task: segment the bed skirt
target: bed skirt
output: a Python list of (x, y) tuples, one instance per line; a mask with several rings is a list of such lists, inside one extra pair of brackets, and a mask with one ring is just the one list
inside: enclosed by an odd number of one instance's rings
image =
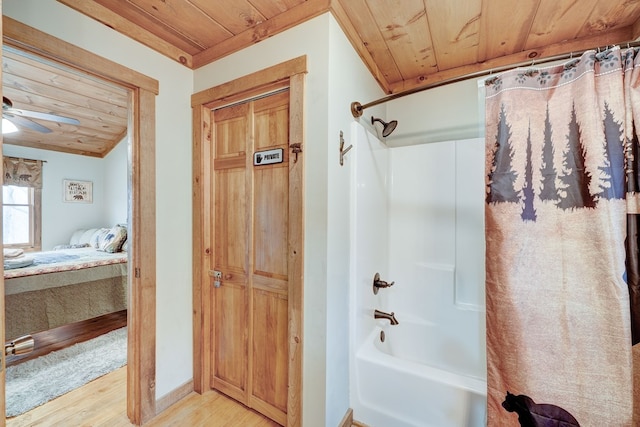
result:
[(5, 279), (5, 335), (7, 341), (24, 335), (43, 331), (70, 323), (88, 319), (127, 308), (127, 263), (95, 267), (82, 270), (53, 273), (9, 279)]

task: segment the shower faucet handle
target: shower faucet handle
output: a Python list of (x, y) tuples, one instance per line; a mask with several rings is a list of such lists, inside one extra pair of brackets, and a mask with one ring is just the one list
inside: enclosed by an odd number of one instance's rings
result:
[(380, 279), (380, 277), (379, 273), (376, 273), (373, 280), (373, 294), (377, 294), (379, 289), (382, 288), (387, 288), (393, 286), (395, 282), (387, 282)]

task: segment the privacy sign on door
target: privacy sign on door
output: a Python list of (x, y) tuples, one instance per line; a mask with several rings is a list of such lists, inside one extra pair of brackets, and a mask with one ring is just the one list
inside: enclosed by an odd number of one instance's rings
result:
[(283, 151), (282, 147), (277, 149), (274, 149), (256, 152), (254, 154), (254, 166), (258, 166), (279, 163), (283, 162)]

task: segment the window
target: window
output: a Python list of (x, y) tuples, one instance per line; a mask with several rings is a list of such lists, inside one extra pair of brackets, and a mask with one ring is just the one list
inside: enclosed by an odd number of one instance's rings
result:
[(36, 250), (40, 250), (41, 246), (41, 189), (11, 185), (3, 185), (3, 241), (4, 247), (13, 247)]

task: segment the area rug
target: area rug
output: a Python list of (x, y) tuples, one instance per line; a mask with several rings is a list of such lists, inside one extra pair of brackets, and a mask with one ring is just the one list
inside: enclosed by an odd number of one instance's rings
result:
[(125, 365), (127, 360), (127, 327), (104, 334), (98, 337), (8, 368), (6, 372), (6, 413), (7, 417), (17, 416), (49, 401)]

